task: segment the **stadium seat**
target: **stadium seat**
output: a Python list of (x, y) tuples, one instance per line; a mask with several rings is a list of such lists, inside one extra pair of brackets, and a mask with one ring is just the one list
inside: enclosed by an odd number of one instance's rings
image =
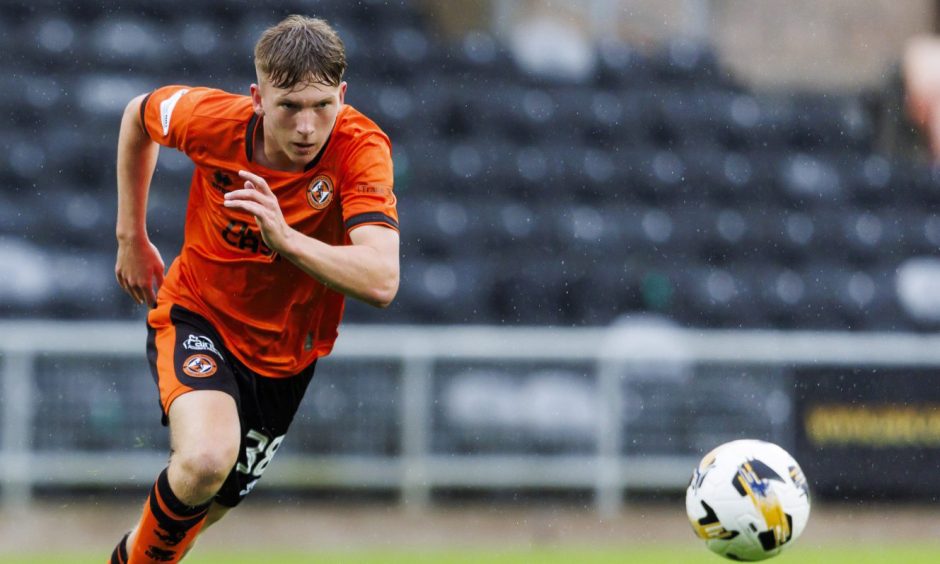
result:
[(550, 249), (513, 250), (502, 254), (497, 265), (491, 270), (493, 281), (489, 288), (489, 306), (494, 316), (491, 322), (496, 323), (534, 325), (553, 323), (564, 313), (560, 308), (560, 303), (567, 288), (568, 279), (571, 275), (570, 268)]
[(74, 318), (110, 317), (124, 312), (131, 308), (133, 303), (132, 299), (124, 294), (114, 278), (115, 255), (113, 250), (92, 252), (83, 250), (79, 253), (58, 253), (52, 256), (51, 265), (54, 271), (61, 274), (56, 279), (56, 290), (51, 306), (63, 316)]
[(784, 327), (807, 329), (844, 328), (840, 317), (831, 303), (831, 289), (837, 286), (838, 282), (836, 278), (838, 270), (823, 264), (816, 263), (803, 266), (797, 269), (771, 270), (766, 272), (764, 280), (773, 284), (773, 292), (764, 296), (769, 309), (770, 318)]
[(903, 249), (903, 226), (900, 218), (893, 214), (871, 210), (856, 210), (851, 209), (842, 211), (841, 227), (843, 251), (849, 259), (863, 266), (873, 263), (884, 254), (895, 253)]
[(673, 270), (672, 278), (676, 280), (676, 291), (677, 313), (683, 323), (704, 327), (751, 327), (760, 326), (763, 322), (761, 311), (752, 307), (754, 290), (749, 279), (732, 269), (714, 266), (704, 263), (691, 263), (679, 272)]
[(634, 87), (641, 89), (648, 87), (654, 79), (652, 66), (647, 56), (636, 47), (625, 42), (615, 39), (607, 39), (599, 42), (598, 49), (598, 64), (595, 81), (598, 86), (628, 90)]
[(751, 94), (743, 94), (734, 100), (730, 109), (737, 133), (744, 144), (742, 148), (755, 149), (762, 148), (784, 152), (788, 145), (789, 138), (793, 133), (796, 109), (787, 94), (778, 95), (770, 94), (761, 95)]
[(793, 266), (812, 261), (817, 258), (833, 260), (842, 256), (840, 227), (841, 223), (841, 213), (837, 210), (821, 210), (808, 211), (779, 209), (768, 216), (769, 225), (765, 232), (768, 256), (777, 257), (782, 264)]
[(908, 178), (907, 173), (902, 177), (903, 179), (896, 185), (901, 188), (911, 188), (913, 197), (911, 201), (917, 204), (922, 204), (933, 205), (940, 204), (940, 167), (935, 166), (925, 167), (914, 167), (910, 172), (910, 183), (905, 182)]
[[(521, 201), (500, 200), (486, 204), (474, 206), (480, 241), (471, 244), (482, 244), (483, 252), (489, 257), (497, 257), (508, 249), (520, 249), (531, 248), (560, 250), (565, 243), (568, 234), (555, 218), (556, 212), (551, 206), (543, 204), (537, 205)], [(468, 249), (464, 249), (463, 254), (468, 254)]]
[(722, 84), (727, 82), (725, 73), (720, 69), (716, 54), (707, 43), (680, 37), (666, 42), (665, 46), (653, 51), (650, 61), (653, 72), (657, 80), (671, 83), (684, 83), (690, 85), (701, 85), (709, 83)]
[(776, 160), (772, 155), (756, 152), (739, 152), (708, 147), (683, 151), (686, 170), (684, 186), (688, 186), (688, 191), (683, 194), (691, 198), (702, 198), (716, 205), (751, 207), (759, 202), (765, 205), (778, 199), (774, 177)]
[(759, 232), (760, 224), (752, 224), (753, 214), (744, 214), (732, 207), (721, 207), (712, 211), (708, 216), (701, 235), (701, 243), (704, 248), (700, 255), (701, 259), (715, 265), (740, 262), (762, 254), (760, 247), (761, 237)]
[(15, 238), (5, 234), (0, 240), (0, 257), (7, 266), (4, 277), (0, 278), (0, 308), (7, 315), (21, 316), (49, 311), (42, 306), (50, 301), (54, 293), (54, 280), (56, 276), (51, 267), (50, 255), (41, 247), (32, 243), (26, 238)]
[(481, 260), (465, 260), (429, 261), (417, 259), (407, 264), (402, 277), (409, 283), (401, 288), (403, 304), (417, 322), (436, 324), (466, 324), (481, 323), (488, 318), (488, 296), (496, 274), (488, 266), (488, 262)]
[(427, 200), (419, 202), (410, 202), (401, 206), (400, 215), (408, 218), (409, 226), (406, 237), (419, 257), (436, 258), (452, 257), (463, 249), (468, 249), (473, 246), (478, 249), (482, 249), (482, 226), (479, 221), (472, 221), (471, 210), (462, 203), (443, 200)]
[(25, 187), (11, 187), (7, 193), (0, 194), (0, 237), (9, 238), (15, 237), (29, 240), (40, 235), (45, 223), (45, 218), (35, 196), (27, 192)]
[(892, 202), (898, 203), (909, 198), (916, 198), (916, 191), (913, 177), (901, 163), (893, 162), (882, 156), (874, 154), (868, 155), (862, 155), (855, 157), (843, 158), (843, 164), (844, 176), (853, 201), (864, 206), (877, 206), (888, 205)]
[(572, 257), (589, 257), (618, 256), (620, 233), (619, 216), (609, 210), (589, 205), (581, 204), (566, 208), (561, 208), (554, 213), (552, 229), (559, 235), (561, 245), (558, 250)]
[(740, 92), (728, 90), (720, 92), (716, 95), (712, 118), (714, 126), (714, 139), (725, 148), (734, 151), (741, 151), (758, 148), (767, 144), (771, 139), (764, 138), (761, 129), (762, 109), (759, 99), (749, 92)]
[(788, 133), (789, 146), (796, 151), (812, 151), (818, 149), (836, 150), (840, 151), (869, 150), (873, 144), (873, 128), (870, 118), (857, 97), (822, 94), (798, 94), (789, 96), (793, 105), (794, 113)]
[(894, 266), (881, 267), (876, 265), (865, 270), (860, 269), (844, 271), (838, 303), (847, 321), (848, 328), (853, 330), (888, 331), (908, 330), (909, 326), (901, 314), (895, 289)]
[(907, 209), (902, 211), (899, 220), (902, 224), (902, 228), (905, 256), (917, 256), (922, 255), (935, 256), (940, 255), (940, 215), (932, 212), (919, 209)]
[(776, 328), (785, 329), (794, 329), (800, 327), (802, 316), (807, 314), (809, 306), (807, 284), (801, 272), (766, 261), (754, 261), (741, 268), (752, 279), (756, 289), (753, 307), (763, 311), (769, 324)]
[(782, 193), (792, 204), (809, 205), (839, 205), (846, 197), (846, 184), (835, 161), (835, 157), (815, 154), (794, 152), (791, 156), (780, 163), (778, 185), (782, 188)]
[(169, 44), (161, 39), (161, 30), (154, 22), (141, 17), (118, 15), (107, 17), (101, 17), (94, 22), (88, 34), (90, 41), (90, 57), (99, 62), (105, 69), (117, 71), (129, 64), (141, 64), (152, 70), (163, 69), (172, 62)]

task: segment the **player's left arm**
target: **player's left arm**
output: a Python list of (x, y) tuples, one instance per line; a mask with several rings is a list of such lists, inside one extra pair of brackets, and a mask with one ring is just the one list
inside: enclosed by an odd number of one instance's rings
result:
[(329, 287), (377, 307), (387, 307), (393, 300), (399, 287), (399, 235), (396, 230), (379, 225), (361, 225), (350, 232), (351, 245), (333, 246), (303, 234), (290, 227), (284, 218), (276, 197), (264, 179), (247, 171), (240, 171), (239, 175), (245, 180), (244, 188), (226, 193), (224, 206), (252, 213), (264, 240), (271, 249)]

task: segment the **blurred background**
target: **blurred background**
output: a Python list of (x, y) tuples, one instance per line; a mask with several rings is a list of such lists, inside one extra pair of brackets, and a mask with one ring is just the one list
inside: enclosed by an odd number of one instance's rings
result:
[[(935, 1), (603, 0), (401, 0), (240, 2), (3, 0), (0, 4), (0, 362), (0, 502), (5, 510), (68, 500), (136, 505), (166, 459), (167, 439), (144, 353), (144, 313), (114, 283), (115, 151), (121, 112), (131, 97), (165, 84), (206, 85), (247, 94), (253, 76), (252, 51), (261, 30), (295, 12), (329, 19), (345, 41), (349, 61), (347, 102), (371, 116), (392, 138), (403, 247), (401, 291), (388, 311), (350, 303), (335, 354), (323, 361), (287, 441), (253, 497), (280, 503), (372, 502), (422, 511), (482, 504), (515, 507), (551, 502), (614, 520), (644, 502), (682, 517), (681, 496), (697, 459), (720, 442), (745, 437), (777, 441), (801, 462), (817, 499), (831, 504), (935, 500), (940, 491), (940, 387), (934, 382), (940, 362), (940, 170), (934, 166), (940, 66), (934, 41), (940, 14)], [(179, 251), (191, 166), (185, 156), (162, 148), (150, 195), (149, 231), (168, 265)]]

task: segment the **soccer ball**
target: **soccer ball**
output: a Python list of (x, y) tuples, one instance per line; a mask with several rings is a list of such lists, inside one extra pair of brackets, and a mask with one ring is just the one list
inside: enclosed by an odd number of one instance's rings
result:
[(775, 444), (758, 440), (736, 440), (719, 446), (707, 454), (694, 470), (686, 495), (686, 510), (695, 533), (706, 542), (707, 547), (714, 552), (731, 560), (746, 561), (764, 560), (778, 554), (800, 536), (807, 523), (810, 510), (810, 500), (807, 481), (798, 464), (790, 454)]

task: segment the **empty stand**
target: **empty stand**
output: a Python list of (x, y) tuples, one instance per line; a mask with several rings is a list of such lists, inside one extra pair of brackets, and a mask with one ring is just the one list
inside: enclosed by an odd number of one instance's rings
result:
[[(0, 47), (4, 49), (3, 155), (0, 159), (0, 250), (12, 257), (30, 257), (18, 267), (21, 282), (50, 268), (69, 270), (68, 285), (12, 289), (0, 303), (4, 315), (140, 316), (112, 281), (115, 147), (121, 113), (129, 98), (165, 83), (205, 84), (245, 92), (254, 78), (249, 54), (260, 30), (291, 11), (315, 12), (335, 22), (346, 43), (350, 63), (348, 101), (378, 122), (392, 137), (402, 229), (403, 273), (399, 300), (387, 314), (351, 304), (350, 320), (429, 323), (606, 324), (625, 313), (654, 312), (693, 326), (857, 329), (907, 327), (912, 323), (898, 306), (893, 271), (908, 258), (940, 253), (940, 220), (929, 206), (940, 203), (940, 177), (936, 169), (873, 153), (874, 125), (861, 95), (796, 92), (757, 93), (736, 84), (707, 45), (682, 39), (647, 48), (608, 39), (598, 42), (595, 72), (583, 82), (528, 75), (515, 64), (511, 51), (489, 33), (477, 31), (453, 41), (443, 40), (410, 2), (288, 2), (284, 11), (258, 6), (243, 10), (204, 1), (126, 2), (107, 8), (97, 3), (10, 0), (0, 16)], [(173, 151), (162, 150), (151, 194), (150, 230), (168, 262), (179, 250), (191, 164)]]

